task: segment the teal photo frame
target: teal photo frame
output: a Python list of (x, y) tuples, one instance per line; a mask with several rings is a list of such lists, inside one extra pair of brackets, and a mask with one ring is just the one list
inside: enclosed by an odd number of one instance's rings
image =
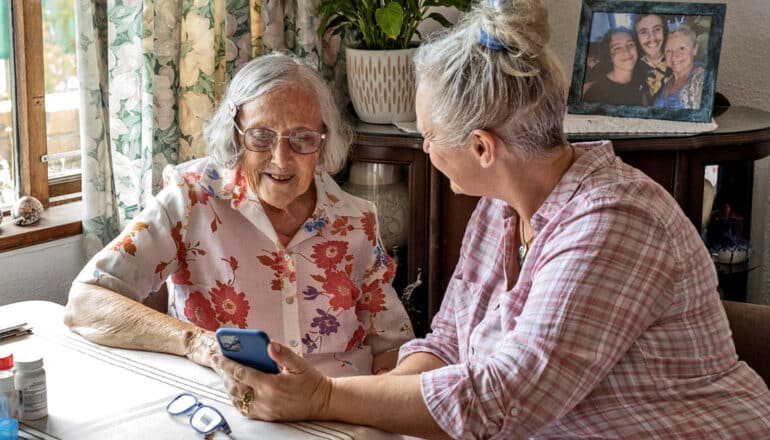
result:
[[(711, 121), (726, 8), (725, 4), (655, 2), (608, 0), (583, 0), (571, 82), (568, 98), (568, 113), (695, 122)], [(662, 23), (664, 36), (655, 40), (660, 46), (655, 45), (648, 36), (649, 21), (659, 29)], [(663, 62), (655, 63), (649, 53), (657, 53), (659, 57), (663, 51)], [(634, 49), (637, 59), (629, 76), (629, 68), (632, 64)], [(652, 52), (652, 47), (659, 47), (658, 52)]]

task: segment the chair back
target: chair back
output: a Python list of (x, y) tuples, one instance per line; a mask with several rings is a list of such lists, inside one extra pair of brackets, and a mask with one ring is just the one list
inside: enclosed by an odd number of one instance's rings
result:
[(730, 301), (722, 301), (725, 308), (732, 334), (733, 339), (739, 359), (744, 361), (764, 379), (765, 383), (770, 384), (770, 306)]

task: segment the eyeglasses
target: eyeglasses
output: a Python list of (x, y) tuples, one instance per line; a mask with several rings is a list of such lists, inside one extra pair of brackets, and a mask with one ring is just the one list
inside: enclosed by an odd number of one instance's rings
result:
[(245, 131), (241, 129), (235, 120), (234, 125), (238, 132), (244, 139), (244, 147), (250, 151), (259, 152), (265, 152), (270, 151), (284, 138), (288, 139), (290, 148), (295, 152), (299, 154), (311, 154), (318, 151), (326, 137), (326, 135), (317, 131), (309, 130), (302, 130), (294, 131), (286, 135), (280, 135), (272, 130), (264, 128), (250, 128)]
[(168, 413), (175, 416), (190, 413), (189, 423), (196, 431), (202, 434), (207, 435), (221, 429), (226, 434), (231, 434), (231, 428), (220, 411), (211, 406), (200, 403), (194, 395), (187, 393), (182, 393), (177, 396), (167, 405), (166, 409)]

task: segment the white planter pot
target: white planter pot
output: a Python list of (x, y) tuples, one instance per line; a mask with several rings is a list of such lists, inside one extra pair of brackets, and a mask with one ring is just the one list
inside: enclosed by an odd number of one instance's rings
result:
[(362, 50), (346, 48), (346, 62), (348, 87), (352, 103), (358, 116), (362, 121), (377, 124), (389, 124), (395, 122), (414, 121), (416, 118), (414, 105), (415, 95), (415, 83), (412, 57), (416, 49), (388, 50)]

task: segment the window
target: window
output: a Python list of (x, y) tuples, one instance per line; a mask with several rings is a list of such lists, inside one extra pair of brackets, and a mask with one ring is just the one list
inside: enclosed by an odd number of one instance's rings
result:
[(0, 24), (2, 31), (0, 38), (0, 206), (5, 210), (13, 203), (18, 195), (33, 195), (47, 205), (80, 191), (79, 98), (75, 46), (74, 0), (0, 0)]
[(81, 189), (78, 107), (80, 101), (76, 68), (74, 6), (76, 0), (0, 0), (0, 211), (7, 211), (19, 195), (33, 195), (48, 207), (42, 221), (34, 226), (18, 227), (7, 220), (3, 222), (0, 237), (0, 251), (26, 246), (77, 234), (82, 230), (79, 203), (63, 203), (77, 199)]

